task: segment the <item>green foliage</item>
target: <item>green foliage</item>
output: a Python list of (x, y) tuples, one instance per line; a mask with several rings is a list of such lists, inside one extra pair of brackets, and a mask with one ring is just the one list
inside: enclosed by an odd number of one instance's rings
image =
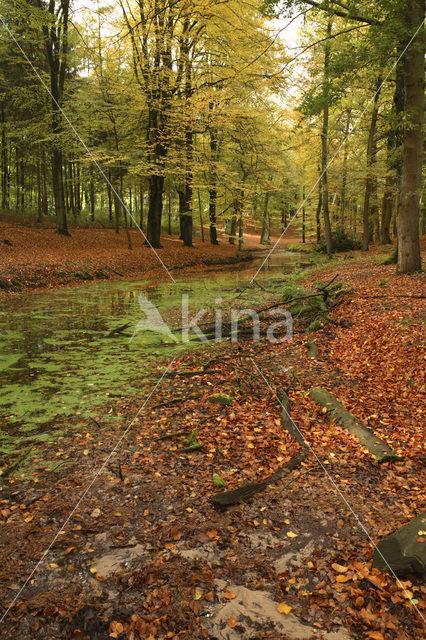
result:
[(212, 477), (214, 486), (217, 488), (222, 488), (225, 486), (225, 482), (223, 480), (217, 473), (213, 473)]
[[(333, 251), (338, 252), (352, 251), (352, 250), (361, 248), (361, 244), (360, 241), (349, 236), (345, 228), (341, 225), (337, 226), (332, 232), (332, 245)], [(326, 253), (326, 246), (325, 241), (326, 240), (322, 239), (318, 246), (319, 251)]]
[(198, 429), (198, 427), (197, 427), (193, 429), (189, 438), (184, 439), (184, 443), (190, 447), (194, 446), (196, 444), (196, 440)]
[(319, 250), (318, 249), (316, 244), (298, 243), (290, 243), (286, 248), (286, 250), (290, 252), (303, 253), (308, 254), (315, 253)]

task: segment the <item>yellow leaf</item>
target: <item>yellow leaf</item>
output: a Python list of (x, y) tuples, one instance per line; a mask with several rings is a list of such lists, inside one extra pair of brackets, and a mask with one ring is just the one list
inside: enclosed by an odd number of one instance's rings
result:
[(203, 594), (197, 589), (195, 592), (194, 596), (194, 600), (198, 600), (201, 599)]
[(345, 573), (348, 571), (348, 567), (341, 565), (337, 563), (334, 563), (331, 565), (334, 570), (339, 573)]
[(89, 454), (89, 450), (87, 449), (86, 448), (83, 452), (83, 455), (87, 456)]
[(96, 508), (92, 511), (91, 516), (91, 517), (95, 518), (99, 517), (99, 516), (101, 512), (99, 508)]
[(343, 583), (344, 583), (350, 580), (351, 578), (351, 576), (345, 575), (338, 575), (336, 578), (336, 582)]
[(277, 605), (277, 610), (278, 612), (283, 614), (288, 615), (292, 609), (293, 608), (285, 603), (281, 603)]
[(286, 537), (293, 538), (298, 537), (298, 534), (295, 533), (291, 531), (288, 531), (286, 535), (288, 536)]
[(53, 568), (58, 568), (59, 565), (55, 563), (50, 563), (50, 567)]

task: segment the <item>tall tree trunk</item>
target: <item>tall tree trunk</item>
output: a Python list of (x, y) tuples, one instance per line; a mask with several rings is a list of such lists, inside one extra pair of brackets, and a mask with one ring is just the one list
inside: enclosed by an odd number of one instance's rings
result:
[[(218, 158), (218, 138), (217, 129), (214, 127), (210, 127), (209, 131), (210, 143), (210, 149), (212, 166), (210, 178), (209, 195), (209, 210), (210, 232), (210, 243), (213, 245), (218, 245), (217, 232), (216, 205), (217, 207), (217, 169), (216, 165)], [(210, 103), (210, 110), (213, 110), (213, 103)]]
[[(122, 207), (123, 213), (125, 230), (128, 243), (128, 249), (132, 251), (132, 245), (131, 238), (128, 225), (127, 210), (125, 203), (124, 203)], [(124, 172), (120, 171), (120, 195), (122, 201), (123, 199), (123, 173)]]
[(260, 244), (270, 245), (270, 223), (268, 206), (269, 202), (269, 198), (270, 194), (267, 190), (265, 194), (264, 205), (264, 209), (263, 213), (261, 235), (260, 240)]
[(163, 202), (164, 180), (164, 175), (152, 174), (148, 177), (149, 197), (148, 213), (147, 228), (147, 239), (151, 246), (157, 248), (161, 248), (161, 225)]
[(228, 237), (229, 244), (234, 245), (235, 245), (236, 234), (237, 228), (237, 216), (233, 215), (230, 222), (229, 239)]
[[(401, 189), (398, 222), (398, 263), (397, 268), (399, 273), (412, 273), (421, 269), (420, 245), (419, 236), (419, 219), (421, 184), (422, 180), (424, 96), (424, 66), (425, 44), (424, 30), (420, 29), (419, 33), (406, 52), (403, 61), (403, 66), (405, 86), (405, 119), (403, 135)], [(425, 16), (425, 0), (407, 0), (404, 7), (404, 15), (408, 33), (412, 33), (421, 23)]]
[(142, 230), (143, 230), (144, 224), (144, 195), (145, 197), (144, 188), (141, 180), (139, 191), (140, 207), (140, 214), (139, 225)]
[(37, 153), (36, 167), (37, 183), (37, 222), (40, 223), (42, 219), (42, 193), (41, 172), (40, 159), (40, 155), (41, 154)]
[(321, 221), (322, 199), (322, 179), (321, 177), (319, 183), (318, 188), (319, 186), (318, 195), (318, 202), (316, 212), (316, 239), (317, 243), (320, 243), (321, 239)]
[(302, 197), (303, 201), (302, 210), (302, 243), (306, 243), (306, 220), (305, 199), (305, 186), (303, 186)]
[(108, 173), (107, 191), (108, 203), (108, 220), (110, 225), (112, 225), (112, 203), (113, 197), (112, 199), (111, 178), (112, 180), (111, 171), (109, 168)]
[(93, 166), (94, 165), (90, 164), (89, 173), (90, 180), (89, 181), (89, 189), (90, 203), (90, 207), (91, 221), (94, 222), (95, 218), (95, 190), (94, 185)]
[(44, 215), (47, 216), (49, 209), (48, 201), (47, 184), (47, 176), (46, 153), (44, 147), (42, 150), (42, 160), (41, 164), (42, 180), (42, 210)]
[(201, 199), (200, 190), (198, 187), (197, 192), (198, 196), (199, 212), (200, 219), (201, 235), (202, 240), (203, 244), (205, 241), (204, 231), (203, 216)]
[(380, 235), (381, 243), (384, 244), (391, 244), (390, 229), (395, 198), (395, 183), (396, 173), (392, 169), (393, 160), (392, 155), (395, 151), (395, 134), (393, 129), (388, 132), (387, 143), (387, 162), (388, 172), (385, 179), (384, 191), (383, 195), (381, 215)]
[[(366, 177), (363, 210), (363, 228), (362, 249), (368, 252), (371, 235), (370, 226), (372, 214), (377, 212), (377, 201), (375, 202), (377, 195), (377, 177), (373, 175), (377, 152), (376, 139), (376, 132), (378, 115), (379, 101), (381, 82), (382, 82), (380, 77), (376, 81), (372, 112), (367, 146)], [(373, 200), (373, 206), (370, 205), (370, 200)]]
[(322, 205), (324, 221), (324, 230), (327, 254), (331, 254), (333, 249), (332, 244), (331, 228), (329, 210), (328, 174), (327, 166), (328, 160), (328, 138), (329, 116), (329, 105), (328, 84), (330, 53), (330, 40), (332, 29), (332, 23), (329, 18), (327, 26), (327, 39), (325, 43), (324, 68), (324, 87), (323, 91), (324, 95), (323, 120), (321, 136), (321, 144), (322, 194)]
[(344, 137), (344, 151), (342, 173), (342, 179), (340, 199), (340, 223), (344, 228), (345, 220), (345, 200), (346, 196), (347, 174), (348, 148), (348, 144), (350, 125), (351, 113), (351, 109), (347, 108), (346, 111), (346, 121)]
[(1, 189), (2, 193), (1, 206), (3, 210), (9, 209), (8, 196), (8, 144), (6, 132), (6, 125), (5, 106), (3, 101), (1, 107), (1, 180)]
[(171, 237), (172, 233), (171, 216), (171, 191), (169, 191), (168, 196), (168, 233)]

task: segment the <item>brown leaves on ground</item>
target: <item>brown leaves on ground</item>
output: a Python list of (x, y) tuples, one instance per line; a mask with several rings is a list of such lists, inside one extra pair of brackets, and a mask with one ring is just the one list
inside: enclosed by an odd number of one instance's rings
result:
[[(425, 587), (415, 576), (400, 580), (371, 568), (372, 544), (400, 526), (421, 509), (424, 483), (422, 411), (424, 404), (423, 300), (396, 296), (415, 296), (425, 289), (422, 277), (395, 276), (392, 267), (375, 267), (368, 263), (349, 266), (342, 261), (338, 274), (355, 289), (333, 315), (334, 323), (313, 335), (321, 354), (316, 362), (306, 358), (305, 335), (297, 335), (293, 344), (224, 344), (174, 362), (173, 371), (200, 367), (200, 375), (186, 379), (174, 375), (164, 381), (151, 404), (197, 392), (200, 398), (153, 410), (147, 405), (103, 473), (76, 510), (29, 585), (4, 621), (5, 630), (18, 629), (20, 638), (32, 638), (33, 628), (43, 629), (45, 637), (75, 637), (78, 630), (92, 638), (103, 637), (198, 639), (212, 637), (211, 612), (234, 599), (233, 584), (267, 592), (286, 618), (291, 614), (323, 631), (347, 627), (356, 638), (406, 640), (421, 637)], [(0, 541), (4, 555), (2, 599), (8, 604), (91, 480), (94, 470), (103, 461), (143, 402), (135, 398), (109, 405), (124, 421), (113, 431), (82, 423), (68, 443), (69, 467), (60, 475), (44, 475), (35, 471), (32, 486), (12, 477), (1, 507), (3, 520)], [(292, 475), (226, 512), (214, 511), (207, 499), (215, 491), (211, 474), (218, 473), (229, 489), (267, 477), (299, 451), (299, 445), (282, 429), (279, 404), (257, 375), (249, 358), (253, 357), (273, 388), (290, 385), (291, 415), (311, 448), (307, 460)], [(347, 431), (331, 423), (305, 393), (315, 384), (321, 384), (403, 456), (402, 461), (378, 465)], [(136, 553), (135, 559), (100, 580), (89, 572), (95, 561), (123, 549)], [(259, 639), (278, 637), (267, 620), (253, 631)], [(183, 441), (196, 427), (201, 450), (187, 451)], [(225, 623), (237, 635), (247, 622), (231, 616)], [(231, 396), (232, 404), (221, 405), (210, 401), (213, 393)], [(200, 366), (213, 358), (216, 374), (205, 374)], [(313, 277), (327, 279), (335, 272), (328, 270)], [(253, 374), (241, 377), (241, 369)]]

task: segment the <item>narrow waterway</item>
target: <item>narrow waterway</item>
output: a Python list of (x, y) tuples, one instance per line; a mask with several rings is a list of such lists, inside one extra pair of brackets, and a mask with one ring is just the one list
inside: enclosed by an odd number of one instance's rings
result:
[[(77, 287), (17, 296), (0, 304), (0, 437), (21, 436), (39, 432), (54, 421), (64, 422), (70, 416), (93, 416), (93, 408), (108, 397), (142, 395), (155, 360), (199, 346), (199, 342), (184, 344), (170, 335), (156, 331), (154, 318), (152, 331), (147, 327), (144, 301), (149, 300), (170, 328), (180, 327), (182, 323), (182, 294), (186, 294), (191, 318), (202, 308), (211, 309), (221, 304), (225, 313), (238, 295), (237, 306), (257, 305), (264, 299), (265, 294), (260, 287), (245, 288), (267, 254), (259, 253), (252, 262), (219, 270), (205, 271), (201, 274), (181, 272), (175, 284), (167, 282), (157, 283), (137, 280), (96, 282)], [(259, 278), (281, 277), (309, 266), (309, 257), (277, 250), (263, 266)], [(129, 324), (122, 334), (106, 337), (111, 330), (125, 324)]]

